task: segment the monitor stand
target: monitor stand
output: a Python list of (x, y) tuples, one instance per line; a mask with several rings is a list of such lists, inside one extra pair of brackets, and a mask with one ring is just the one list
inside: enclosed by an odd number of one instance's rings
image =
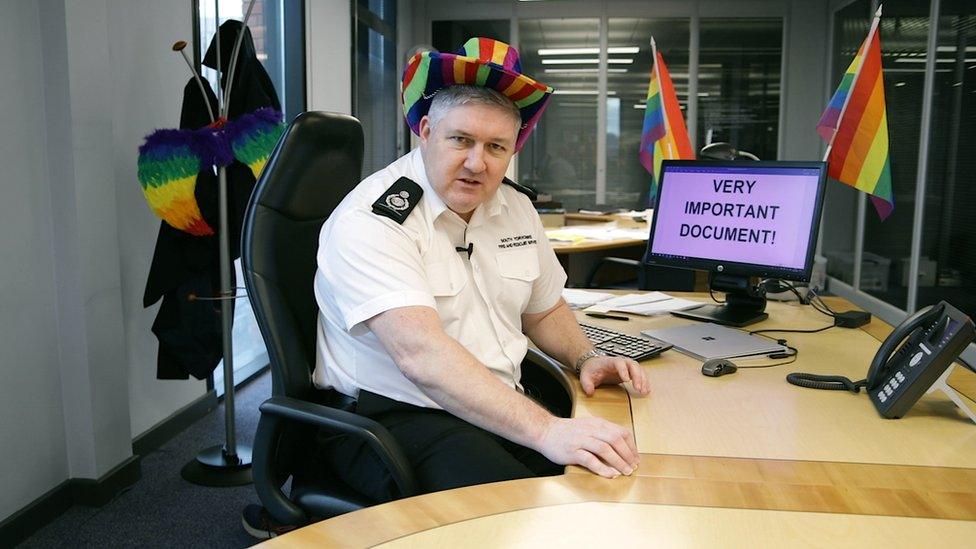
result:
[(720, 274), (714, 274), (709, 281), (710, 289), (726, 292), (726, 303), (721, 305), (704, 305), (691, 309), (672, 312), (673, 316), (737, 327), (741, 327), (753, 324), (768, 318), (768, 313), (765, 312), (766, 303), (765, 292), (759, 282), (758, 278), (752, 279), (745, 277)]

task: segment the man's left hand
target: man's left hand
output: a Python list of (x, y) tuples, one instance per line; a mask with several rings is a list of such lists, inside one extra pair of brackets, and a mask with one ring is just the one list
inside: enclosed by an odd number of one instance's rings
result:
[(634, 389), (641, 395), (647, 395), (651, 389), (643, 369), (638, 362), (627, 358), (612, 356), (598, 356), (589, 359), (583, 363), (580, 374), (580, 380), (584, 393), (588, 396), (593, 396), (596, 387), (606, 384), (618, 384), (624, 382), (631, 381)]

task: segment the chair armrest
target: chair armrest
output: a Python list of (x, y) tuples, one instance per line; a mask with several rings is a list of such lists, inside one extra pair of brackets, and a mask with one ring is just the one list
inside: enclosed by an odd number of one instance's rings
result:
[(260, 412), (286, 419), (329, 429), (363, 439), (377, 454), (389, 469), (402, 495), (406, 497), (416, 494), (416, 482), (410, 464), (400, 446), (386, 428), (374, 420), (346, 411), (288, 397), (277, 396), (270, 398), (260, 405)]
[(564, 366), (554, 359), (533, 347), (529, 347), (522, 363), (522, 384), (527, 396), (534, 399), (558, 417), (571, 417), (575, 402), (572, 386), (570, 371)]
[(540, 371), (546, 374), (559, 384), (571, 400), (575, 400), (573, 394), (572, 382), (570, 380), (570, 370), (558, 361), (534, 347), (529, 346), (524, 360), (529, 362), (538, 367)]
[(417, 483), (408, 460), (399, 445), (386, 428), (374, 420), (349, 412), (289, 397), (276, 396), (270, 398), (260, 405), (261, 417), (255, 439), (253, 460), (255, 489), (262, 502), (275, 519), (288, 524), (303, 524), (309, 522), (304, 512), (284, 495), (275, 479), (275, 474), (270, 463), (270, 456), (282, 421), (296, 422), (332, 430), (364, 440), (377, 455), (388, 469), (402, 497), (408, 497), (417, 494)]

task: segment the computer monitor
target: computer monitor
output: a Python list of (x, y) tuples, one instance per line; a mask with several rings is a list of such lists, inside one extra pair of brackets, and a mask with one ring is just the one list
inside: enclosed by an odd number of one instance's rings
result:
[(767, 318), (765, 292), (760, 282), (764, 277), (806, 282), (810, 278), (824, 195), (826, 164), (822, 162), (766, 161), (739, 161), (733, 162), (664, 160), (662, 164), (659, 185), (644, 263), (648, 264), (709, 271), (710, 289), (726, 292), (726, 304), (719, 306), (708, 305), (674, 314), (684, 317), (736, 326), (744, 326)]

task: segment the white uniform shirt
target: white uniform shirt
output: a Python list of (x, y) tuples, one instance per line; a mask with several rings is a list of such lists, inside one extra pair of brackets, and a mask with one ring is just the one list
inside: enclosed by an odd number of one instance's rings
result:
[[(501, 184), (494, 196), (475, 210), (468, 224), (446, 206), (428, 182), (420, 150), (414, 150), (361, 182), (334, 211), (321, 229), (314, 287), (319, 310), (316, 368), (312, 379), (318, 388), (332, 388), (355, 398), (361, 389), (417, 406), (440, 408), (403, 375), (364, 321), (384, 311), (407, 306), (426, 306), (436, 309), (445, 332), (461, 344), (506, 384), (520, 390), (520, 366), (529, 344), (521, 329), (521, 314), (543, 312), (556, 304), (567, 279), (548, 241), (539, 218), (529, 199), (508, 185)], [(407, 177), (423, 188), (423, 196), (402, 225), (387, 217), (372, 213), (372, 205), (399, 177)], [(474, 243), (472, 256), (454, 249)], [(430, 364), (429, 368), (444, 368), (448, 365)]]

